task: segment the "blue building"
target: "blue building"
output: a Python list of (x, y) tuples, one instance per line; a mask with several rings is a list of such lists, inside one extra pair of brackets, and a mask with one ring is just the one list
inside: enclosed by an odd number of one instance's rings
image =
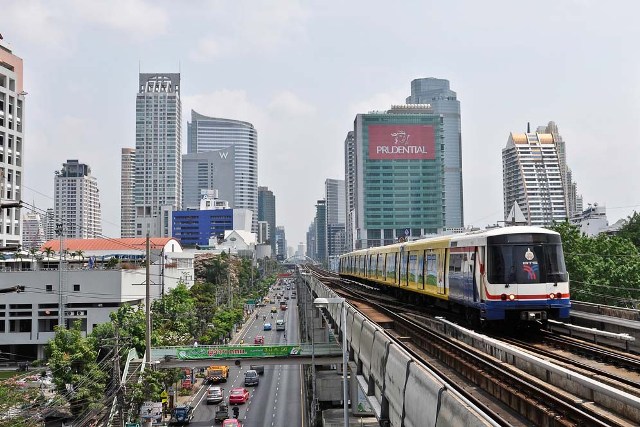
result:
[(225, 230), (234, 230), (234, 209), (216, 209), (214, 210), (203, 210), (183, 211), (173, 212), (172, 225), (173, 232), (172, 236), (180, 242), (183, 247), (192, 247), (196, 245), (206, 246), (209, 245), (209, 239), (213, 236), (224, 235)]

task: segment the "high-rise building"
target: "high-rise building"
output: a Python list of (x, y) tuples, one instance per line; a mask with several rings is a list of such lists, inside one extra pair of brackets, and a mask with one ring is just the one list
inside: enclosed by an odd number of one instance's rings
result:
[(583, 201), (582, 196), (577, 193), (577, 183), (573, 181), (572, 172), (570, 168), (567, 164), (567, 160), (566, 145), (562, 137), (559, 133), (557, 124), (551, 120), (546, 126), (539, 126), (536, 131), (538, 133), (552, 134), (557, 149), (561, 174), (563, 180), (563, 184), (567, 206), (568, 214), (570, 218), (576, 215), (581, 215), (583, 212)]
[(564, 153), (564, 143), (558, 137), (556, 128), (555, 133), (548, 133), (546, 128), (542, 129), (546, 132), (530, 132), (528, 128), (526, 133), (511, 133), (506, 146), (502, 151), (503, 179), (504, 217), (507, 223), (522, 223), (530, 225), (543, 226), (551, 225), (555, 221), (565, 221), (569, 219), (568, 204), (564, 170), (569, 169), (566, 165), (566, 158), (561, 160), (561, 152)]
[[(232, 146), (234, 147), (234, 193), (232, 198), (221, 192), (221, 196), (227, 198), (231, 203), (233, 208), (244, 208), (253, 211), (253, 223), (252, 231), (257, 233), (258, 209), (258, 186), (257, 182), (258, 170), (257, 132), (251, 123), (228, 119), (208, 117), (191, 110), (191, 121), (188, 125), (188, 154), (225, 150)], [(215, 188), (221, 188), (217, 183)]]
[[(0, 201), (4, 206), (21, 201), (22, 195), (22, 189), (24, 166), (23, 158), (24, 148), (24, 119), (25, 97), (26, 93), (23, 86), (23, 62), (21, 58), (13, 54), (8, 44), (0, 39), (0, 147), (3, 154), (0, 158)], [(0, 208), (0, 247), (17, 246), (21, 244), (21, 221), (19, 208), (15, 207)]]
[(327, 255), (329, 259), (333, 259), (345, 252), (345, 243), (346, 237), (345, 233), (346, 221), (346, 209), (345, 180), (325, 179), (325, 186), (326, 213), (327, 221)]
[(67, 160), (60, 171), (55, 172), (54, 208), (56, 218), (63, 226), (64, 237), (86, 239), (102, 237), (101, 210), (97, 180), (92, 174), (89, 166), (76, 160)]
[(148, 232), (151, 237), (171, 237), (171, 212), (180, 210), (182, 205), (182, 171), (180, 77), (180, 73), (140, 73), (139, 78), (139, 86), (136, 98), (136, 140), (135, 163), (135, 183), (134, 192), (136, 237), (145, 236)]
[(310, 225), (306, 234), (306, 256), (310, 258), (316, 260), (316, 221), (315, 217), (313, 221)]
[(258, 231), (257, 242), (260, 244), (265, 244), (269, 239), (270, 234), (269, 231), (269, 225), (267, 221), (258, 221)]
[(258, 189), (258, 221), (268, 221), (270, 232), (269, 242), (272, 249), (272, 254), (277, 254), (276, 243), (275, 236), (276, 238), (276, 201), (275, 196), (272, 191), (267, 188), (269, 187), (259, 186)]
[(461, 124), (460, 103), (455, 92), (451, 90), (449, 81), (444, 79), (430, 78), (422, 78), (411, 81), (411, 95), (406, 100), (406, 104), (430, 104), (433, 113), (441, 117), (441, 133), (439, 137), (443, 147), (444, 185), (444, 227), (449, 228), (458, 228), (463, 227), (464, 218), (463, 213), (462, 149), (461, 140)]
[(315, 225), (316, 229), (315, 236), (316, 238), (315, 243), (316, 247), (315, 252), (315, 259), (324, 266), (328, 266), (327, 247), (327, 223), (326, 200), (318, 200), (316, 206), (316, 210)]
[(43, 221), (44, 223), (44, 227), (45, 241), (53, 240), (56, 236), (56, 227), (55, 210), (52, 208), (47, 208)]
[(131, 148), (122, 148), (121, 153), (121, 238), (131, 238), (136, 237), (134, 193), (135, 181), (135, 149)]
[(445, 191), (443, 141), (444, 119), (428, 105), (398, 105), (385, 112), (374, 112), (356, 115), (354, 131), (354, 146), (352, 152), (352, 168), (347, 170), (347, 203), (353, 203), (354, 250), (397, 242), (399, 238), (408, 239), (436, 233), (445, 226), (445, 212), (444, 195)]
[(284, 226), (277, 226), (275, 234), (276, 252), (276, 256), (277, 260), (281, 261), (288, 258), (287, 246), (286, 235)]
[(221, 199), (226, 200), (232, 203), (234, 197), (236, 185), (235, 166), (235, 146), (230, 146), (222, 149), (207, 152), (186, 154), (182, 156), (183, 184), (182, 183), (183, 206), (184, 210), (195, 209), (199, 205), (201, 192), (215, 189)]
[(353, 131), (348, 131), (344, 144), (345, 148), (345, 198), (346, 212), (345, 235), (345, 251), (352, 251), (355, 247), (355, 218), (356, 182), (356, 166), (355, 161), (356, 157), (355, 153), (356, 145)]
[(27, 250), (34, 249), (39, 249), (45, 241), (45, 238), (43, 222), (40, 215), (34, 211), (23, 214), (22, 221), (22, 249)]

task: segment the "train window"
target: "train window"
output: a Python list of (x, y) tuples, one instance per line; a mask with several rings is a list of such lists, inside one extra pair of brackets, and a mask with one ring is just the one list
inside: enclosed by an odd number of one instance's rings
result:
[(400, 270), (400, 284), (407, 285), (407, 277), (408, 257), (408, 253), (402, 247), (401, 251)]
[(437, 283), (437, 276), (438, 278), (437, 271), (438, 267), (437, 258), (437, 253), (428, 253), (426, 256), (426, 276), (425, 280), (426, 284), (435, 286)]
[(489, 246), (488, 253), (488, 279), (490, 283), (516, 283), (521, 284), (568, 281), (563, 257), (561, 245), (553, 244), (540, 245), (526, 244), (524, 245), (499, 245)]
[(389, 279), (395, 279), (396, 271), (396, 253), (388, 253), (387, 256), (386, 264), (387, 268), (387, 273), (386, 278)]
[(449, 272), (452, 273), (457, 273), (462, 271), (462, 264), (466, 254), (456, 253), (454, 253), (450, 255), (449, 266)]

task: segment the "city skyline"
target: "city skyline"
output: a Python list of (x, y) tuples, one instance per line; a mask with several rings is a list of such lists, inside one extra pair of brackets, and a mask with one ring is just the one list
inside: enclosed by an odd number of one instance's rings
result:
[[(561, 123), (574, 178), (586, 203), (605, 205), (611, 222), (627, 216), (640, 206), (637, 181), (619, 177), (633, 175), (640, 149), (634, 142), (640, 132), (635, 124), (640, 109), (635, 71), (638, 60), (627, 55), (640, 32), (630, 20), (638, 6), (629, 2), (623, 16), (601, 4), (540, 2), (534, 10), (504, 1), (490, 11), (473, 1), (460, 5), (407, 3), (404, 8), (390, 8), (382, 2), (353, 3), (332, 11), (314, 3), (282, 2), (275, 8), (261, 3), (249, 8), (244, 3), (188, 8), (135, 0), (136, 6), (116, 14), (117, 4), (64, 1), (54, 5), (33, 1), (8, 4), (0, 18), (0, 31), (15, 54), (24, 60), (26, 103), (24, 187), (22, 197), (42, 209), (53, 206), (53, 193), (48, 184), (54, 171), (66, 158), (80, 158), (90, 164), (101, 184), (104, 235), (120, 235), (120, 148), (135, 146), (135, 104), (131, 96), (136, 87), (138, 72), (181, 72), (183, 112), (193, 109), (206, 115), (252, 122), (260, 135), (258, 184), (271, 188), (278, 198), (278, 225), (285, 225), (290, 242), (302, 242), (327, 178), (344, 179), (343, 143), (357, 113), (385, 109), (406, 99), (411, 80), (431, 76), (450, 81), (462, 105), (462, 170), (464, 185), (464, 225), (486, 226), (503, 218), (501, 152), (509, 132), (525, 132), (526, 123)], [(519, 32), (518, 17), (536, 22), (536, 32)], [(517, 58), (541, 61), (541, 67), (523, 67)], [(227, 18), (244, 14), (244, 21), (235, 23)], [(364, 13), (370, 20), (354, 19)]]

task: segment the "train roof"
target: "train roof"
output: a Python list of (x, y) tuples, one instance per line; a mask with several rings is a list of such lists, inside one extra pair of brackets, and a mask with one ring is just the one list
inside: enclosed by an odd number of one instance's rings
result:
[(382, 249), (387, 250), (401, 247), (408, 244), (418, 244), (421, 242), (435, 242), (440, 241), (444, 243), (453, 240), (463, 240), (467, 238), (489, 237), (510, 234), (522, 234), (527, 233), (550, 234), (557, 235), (557, 232), (545, 228), (534, 226), (509, 226), (507, 227), (499, 227), (490, 229), (478, 230), (469, 232), (452, 234), (429, 237), (412, 241), (395, 243), (388, 245), (356, 250), (349, 253), (355, 255), (371, 253)]

